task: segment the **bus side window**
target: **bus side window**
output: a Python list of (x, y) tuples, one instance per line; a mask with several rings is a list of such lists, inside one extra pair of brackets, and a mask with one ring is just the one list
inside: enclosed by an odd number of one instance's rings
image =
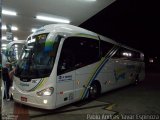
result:
[(63, 45), (59, 61), (58, 66), (58, 72), (57, 70), (58, 75), (61, 74), (62, 74), (66, 72), (68, 72), (74, 69), (75, 63), (75, 56), (73, 50), (72, 44), (69, 44), (70, 42), (66, 40)]
[(76, 38), (75, 51), (76, 59), (76, 63), (75, 67), (78, 68), (79, 68), (92, 64), (96, 62), (100, 59), (99, 50), (99, 40), (92, 39), (88, 38), (81, 37), (77, 38), (79, 37)]
[(136, 60), (140, 61), (140, 53), (126, 48), (121, 48), (123, 47), (119, 48), (119, 50), (115, 53), (116, 54), (112, 57), (116, 59), (116, 58), (120, 58), (125, 60), (129, 60), (138, 61)]
[(79, 68), (86, 66), (90, 64), (92, 64), (96, 62), (100, 59), (99, 50), (99, 40), (92, 39), (83, 37), (69, 37), (64, 41), (60, 57), (58, 65), (58, 74), (62, 74)]
[(114, 54), (113, 58), (116, 59), (120, 59), (118, 58), (126, 60), (130, 58), (128, 57), (132, 57), (129, 55), (132, 55), (130, 51), (125, 48), (121, 48), (123, 47), (119, 48), (117, 52)]
[(116, 50), (116, 52), (113, 56), (112, 58), (114, 59), (118, 59), (122, 57), (121, 52), (121, 48), (119, 48), (117, 52)]
[(112, 49), (114, 45), (108, 42), (106, 42), (102, 40), (100, 42), (101, 54), (102, 58), (103, 57)]
[(130, 50), (125, 48), (121, 48), (121, 53), (120, 51), (121, 58), (125, 59), (126, 60), (131, 60), (133, 56), (133, 52)]

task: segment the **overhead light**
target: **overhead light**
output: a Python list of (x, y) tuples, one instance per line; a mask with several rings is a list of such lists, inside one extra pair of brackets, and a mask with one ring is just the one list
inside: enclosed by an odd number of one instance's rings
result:
[(2, 44), (2, 47), (6, 47), (8, 45), (6, 44)]
[(40, 16), (36, 16), (37, 19), (42, 20), (55, 22), (62, 23), (70, 23), (70, 20), (65, 19), (61, 19), (52, 17)]
[(18, 30), (18, 28), (14, 26), (13, 27), (12, 25), (11, 30), (16, 31)]
[(18, 48), (14, 48), (16, 49), (14, 50), (18, 52)]
[(2, 25), (2, 28), (1, 26), (2, 30), (6, 30), (7, 29), (6, 25)]
[(13, 11), (3, 10), (2, 9), (2, 14), (7, 15), (16, 16), (17, 14), (17, 13)]
[(18, 40), (18, 38), (16, 37), (14, 37), (14, 40)]
[(2, 40), (7, 40), (6, 36), (2, 36)]
[(31, 28), (31, 32), (36, 32), (37, 29), (33, 28), (32, 30)]
[[(7, 40), (7, 37), (6, 36), (2, 36), (2, 40)], [(15, 36), (13, 40), (18, 40), (17, 36), (16, 38)]]
[[(11, 30), (16, 31), (18, 30), (18, 28), (14, 26), (11, 26)], [(2, 25), (2, 30), (7, 30), (7, 29), (6, 25)]]
[(3, 51), (4, 50), (8, 49), (6, 47), (2, 47)]

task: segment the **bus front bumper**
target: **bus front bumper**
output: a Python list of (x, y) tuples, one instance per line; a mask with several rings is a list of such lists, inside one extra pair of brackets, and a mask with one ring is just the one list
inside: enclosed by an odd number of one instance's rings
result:
[(33, 107), (44, 109), (49, 109), (47, 110), (54, 109), (55, 108), (53, 104), (54, 102), (50, 99), (47, 98), (51, 96), (40, 97), (31, 95), (26, 94), (28, 95), (17, 93), (16, 94), (13, 90), (13, 97), (14, 101), (19, 103)]

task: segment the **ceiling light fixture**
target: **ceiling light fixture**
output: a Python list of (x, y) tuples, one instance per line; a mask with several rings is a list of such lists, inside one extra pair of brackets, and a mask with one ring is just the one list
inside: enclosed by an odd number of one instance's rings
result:
[(16, 31), (18, 30), (18, 28), (14, 26), (13, 27), (12, 25), (11, 30)]
[(36, 32), (37, 29), (36, 28), (32, 28), (31, 31), (32, 32)]
[(6, 30), (7, 29), (6, 25), (2, 25), (2, 28), (1, 26), (2, 30)]
[(18, 38), (16, 37), (14, 37), (14, 40), (18, 40)]
[(6, 47), (8, 45), (6, 44), (2, 44), (2, 47)]
[(70, 23), (70, 20), (65, 19), (61, 19), (52, 17), (40, 16), (36, 16), (37, 19), (42, 20), (55, 22), (62, 23)]
[[(6, 36), (2, 36), (2, 40), (7, 40), (7, 37)], [(17, 36), (16, 38), (15, 36), (13, 40), (18, 40)]]
[(7, 37), (6, 36), (2, 36), (2, 40), (7, 40)]
[(6, 47), (2, 47), (2, 50), (6, 50), (7, 48)]
[[(18, 30), (18, 28), (14, 26), (13, 27), (12, 25), (11, 30), (16, 31)], [(2, 25), (2, 30), (7, 30), (7, 29), (6, 25)]]
[(13, 11), (3, 10), (2, 9), (2, 14), (7, 15), (16, 16), (17, 14), (17, 13)]

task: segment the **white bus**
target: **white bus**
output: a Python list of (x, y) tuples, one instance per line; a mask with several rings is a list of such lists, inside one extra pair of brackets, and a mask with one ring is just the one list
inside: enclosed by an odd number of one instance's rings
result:
[(144, 69), (145, 65), (143, 61), (145, 55), (141, 52), (136, 50), (120, 44), (108, 38), (102, 36), (95, 33), (75, 26), (64, 24), (53, 24), (51, 25), (47, 25), (39, 29), (34, 33), (27, 38), (26, 43), (23, 49), (17, 65), (14, 78), (14, 82), (13, 97), (15, 101), (23, 104), (35, 107), (46, 109), (53, 109), (87, 98), (95, 99), (101, 93), (103, 93), (132, 83), (136, 83), (144, 79), (145, 73)]

